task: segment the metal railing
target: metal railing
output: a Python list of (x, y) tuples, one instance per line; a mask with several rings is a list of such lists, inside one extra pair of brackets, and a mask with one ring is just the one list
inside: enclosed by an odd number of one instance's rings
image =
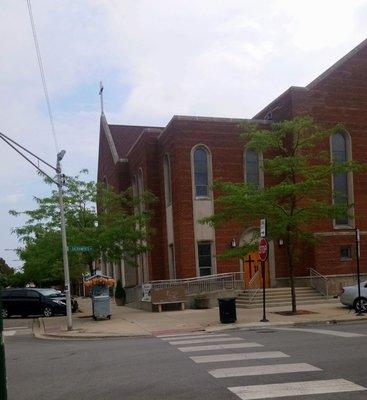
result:
[(309, 268), (310, 274), (310, 286), (316, 290), (327, 298), (329, 297), (329, 279), (321, 274), (313, 268)]
[(248, 299), (249, 303), (252, 303), (257, 294), (261, 288), (262, 281), (261, 276), (261, 270), (259, 269), (254, 275), (249, 282), (248, 287)]
[(152, 289), (163, 289), (182, 286), (186, 289), (186, 295), (217, 292), (225, 290), (244, 290), (243, 272), (232, 272), (230, 273), (226, 273), (193, 278), (169, 280), (151, 281)]

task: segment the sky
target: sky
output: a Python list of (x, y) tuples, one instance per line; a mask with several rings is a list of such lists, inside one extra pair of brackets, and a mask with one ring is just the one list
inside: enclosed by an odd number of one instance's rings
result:
[[(93, 0), (31, 0), (35, 23), (44, 66), (59, 148), (67, 151), (62, 165), (66, 174), (74, 175), (84, 168), (89, 168), (91, 179), (95, 179), (97, 170), (100, 106), (99, 81), (103, 80), (105, 113), (109, 123), (162, 126), (166, 125), (173, 115), (190, 115), (250, 118), (290, 86), (305, 86), (367, 37), (367, 0)], [(26, 0), (1, 0), (0, 5), (0, 130), (51, 163), (55, 163), (56, 151), (47, 112), (31, 29)], [(12, 266), (18, 268), (22, 265), (12, 250), (20, 245), (11, 230), (25, 221), (21, 217), (15, 218), (8, 214), (9, 209), (24, 210), (34, 208), (34, 197), (48, 195), (51, 188), (44, 184), (33, 168), (4, 143), (0, 141), (0, 255)]]

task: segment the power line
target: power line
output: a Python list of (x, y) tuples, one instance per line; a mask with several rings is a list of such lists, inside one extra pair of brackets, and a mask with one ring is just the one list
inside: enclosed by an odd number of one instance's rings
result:
[(32, 10), (31, 4), (31, 0), (27, 0), (28, 9), (32, 30), (33, 37), (35, 46), (38, 63), (42, 82), (44, 91), (45, 98), (47, 106), (50, 123), (55, 145), (56, 152), (58, 153), (59, 151), (58, 143), (55, 129), (53, 116), (50, 102), (47, 88), (45, 74), (42, 59), (35, 26)]
[[(49, 163), (45, 161), (41, 158), (33, 153), (29, 150), (18, 143), (9, 137), (4, 134), (5, 133), (0, 132), (0, 137), (10, 145), (11, 144), (7, 142), (12, 142), (12, 143), (28, 153), (37, 159), (39, 165), (39, 161), (40, 161), (49, 167), (55, 170), (56, 171), (55, 167), (53, 166)], [(3, 139), (5, 138), (6, 140)]]
[[(18, 149), (17, 149), (15, 145), (19, 146), (30, 154), (31, 154), (39, 160), (43, 162), (55, 170), (55, 168), (32, 153), (28, 150), (23, 147), (12, 140), (8, 138), (3, 134), (0, 131), (0, 139), (1, 139), (11, 147), (20, 155), (40, 172), (44, 175), (46, 176), (52, 181), (57, 184), (57, 182), (50, 176), (40, 168), (31, 160), (24, 154)], [(14, 144), (10, 143), (13, 142)]]

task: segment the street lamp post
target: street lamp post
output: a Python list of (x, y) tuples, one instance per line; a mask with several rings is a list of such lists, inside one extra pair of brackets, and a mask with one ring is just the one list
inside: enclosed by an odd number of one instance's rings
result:
[(56, 166), (57, 178), (58, 193), (59, 197), (60, 213), (61, 225), (62, 245), (63, 257), (64, 275), (66, 300), (67, 324), (67, 330), (72, 330), (72, 316), (71, 301), (70, 280), (68, 259), (67, 248), (67, 244), (65, 224), (65, 219), (63, 197), (62, 187), (63, 183), (63, 178), (61, 168), (61, 161), (65, 154), (65, 150), (63, 150), (57, 154), (57, 162)]

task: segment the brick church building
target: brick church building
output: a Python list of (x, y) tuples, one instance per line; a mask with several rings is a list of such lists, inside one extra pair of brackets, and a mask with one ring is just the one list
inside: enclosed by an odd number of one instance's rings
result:
[[(100, 125), (98, 180), (119, 190), (124, 190), (132, 186), (136, 194), (149, 189), (159, 200), (153, 205), (154, 217), (152, 222), (155, 232), (151, 240), (151, 250), (139, 258), (139, 269), (125, 265), (123, 261), (119, 265), (106, 264), (102, 266), (103, 271), (116, 277), (122, 276), (127, 287), (146, 281), (193, 277), (239, 271), (245, 272), (245, 279), (251, 279), (253, 263), (251, 256), (244, 259), (221, 259), (216, 256), (232, 246), (241, 244), (249, 238), (256, 227), (221, 227), (215, 229), (197, 222), (202, 218), (213, 214), (215, 205), (211, 185), (214, 180), (237, 182), (254, 181), (261, 185), (267, 184), (260, 167), (262, 157), (251, 151), (244, 151), (244, 147), (239, 138), (241, 124), (246, 121), (267, 127), (274, 121), (280, 121), (302, 115), (309, 115), (326, 128), (330, 128), (341, 122), (346, 129), (334, 135), (327, 150), (347, 160), (353, 159), (367, 165), (367, 39), (305, 87), (291, 87), (250, 119), (240, 119), (188, 116), (174, 116), (165, 127), (110, 125), (102, 112)], [(355, 226), (361, 229), (361, 269), (367, 273), (367, 172), (354, 175), (350, 173), (332, 181), (354, 206), (355, 220), (342, 219), (313, 224), (313, 231), (318, 240), (315, 246), (307, 251), (295, 273), (300, 282), (308, 276), (310, 266), (323, 275), (346, 282), (355, 275)], [(282, 240), (270, 244), (267, 284), (272, 287), (287, 285), (287, 270)]]

